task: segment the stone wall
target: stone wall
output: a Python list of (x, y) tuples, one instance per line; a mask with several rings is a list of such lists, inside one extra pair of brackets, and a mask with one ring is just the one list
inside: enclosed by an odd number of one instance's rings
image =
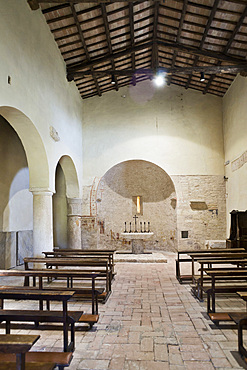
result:
[[(172, 180), (174, 181), (178, 199), (177, 210), (178, 238), (178, 249), (200, 249), (205, 247), (205, 240), (226, 240), (226, 198), (225, 181), (223, 176), (212, 175), (210, 176), (197, 176), (172, 176)], [(188, 238), (182, 238), (182, 231), (188, 232)]]
[[(146, 241), (146, 250), (155, 250), (174, 251), (184, 249), (203, 249), (207, 240), (226, 240), (226, 223), (225, 214), (226, 210), (225, 183), (224, 177), (215, 175), (201, 176), (189, 176), (179, 175), (170, 177), (160, 168), (144, 161), (129, 161), (112, 168), (100, 181), (97, 194), (97, 217), (83, 217), (82, 228), (82, 248), (94, 248), (111, 249), (115, 248), (119, 251), (131, 251), (131, 243), (121, 234), (124, 230), (124, 221), (128, 220), (127, 229), (129, 229), (129, 224), (131, 220), (133, 229), (133, 202), (130, 194), (138, 195), (135, 186), (142, 190), (144, 211), (142, 216), (139, 216), (138, 221), (146, 219), (151, 221), (151, 229), (154, 233), (153, 237)], [(144, 175), (148, 168), (152, 175), (150, 178)], [(137, 162), (142, 163), (141, 167), (137, 166)], [(139, 183), (137, 177), (141, 178)]]

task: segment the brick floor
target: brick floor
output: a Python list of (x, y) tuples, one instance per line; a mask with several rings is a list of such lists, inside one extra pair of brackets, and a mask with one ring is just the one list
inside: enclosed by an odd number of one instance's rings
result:
[[(100, 320), (91, 331), (82, 331), (77, 326), (76, 339), (76, 347), (73, 359), (69, 369), (84, 370), (92, 369), (131, 370), (166, 370), (193, 369), (197, 370), (224, 369), (247, 369), (246, 365), (237, 352), (237, 333), (236, 328), (222, 326), (221, 330), (211, 323), (206, 314), (206, 304), (198, 301), (191, 295), (189, 285), (180, 285), (175, 278), (175, 255), (165, 254), (168, 263), (116, 263), (116, 270), (117, 274), (113, 283), (113, 291), (106, 304), (99, 306)], [(37, 350), (62, 350), (61, 330), (32, 330), (28, 329), (13, 329), (11, 333), (39, 333), (42, 337), (33, 347)], [(231, 295), (230, 299), (222, 296), (217, 302), (219, 309), (244, 309), (243, 301)], [(79, 302), (71, 302), (69, 308), (77, 310), (81, 309), (89, 313), (90, 307)], [(27, 302), (11, 302), (6, 302), (6, 307), (27, 307)], [(28, 307), (34, 307), (33, 301)], [(0, 328), (1, 333), (5, 332)]]

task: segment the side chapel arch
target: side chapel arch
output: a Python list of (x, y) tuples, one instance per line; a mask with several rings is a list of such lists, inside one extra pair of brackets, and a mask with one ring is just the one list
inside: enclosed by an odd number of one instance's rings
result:
[(80, 196), (80, 193), (78, 177), (75, 165), (71, 157), (65, 155), (60, 158), (56, 168), (55, 183), (56, 192), (53, 197), (53, 206), (54, 212), (53, 216), (54, 228), (54, 243), (55, 247), (75, 249), (81, 248), (81, 216), (82, 200)]

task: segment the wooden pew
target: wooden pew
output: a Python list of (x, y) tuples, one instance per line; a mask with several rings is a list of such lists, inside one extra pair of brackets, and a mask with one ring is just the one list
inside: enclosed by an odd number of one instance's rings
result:
[[(190, 254), (198, 255), (203, 253), (204, 254), (209, 256), (209, 255), (225, 253), (234, 253), (243, 252), (247, 251), (243, 248), (232, 248), (226, 249), (216, 248), (218, 249), (202, 250), (197, 251), (187, 250), (182, 250), (177, 252), (176, 267), (176, 276), (177, 280), (181, 283), (185, 281), (192, 281), (192, 278), (193, 274), (187, 275), (182, 275), (181, 272), (181, 263), (187, 262), (192, 263), (192, 258), (191, 260)], [(187, 256), (186, 258), (182, 258), (180, 257), (184, 255), (188, 255)]]
[[(28, 289), (22, 290), (9, 289), (7, 290), (0, 290), (0, 298), (2, 301), (2, 308), (0, 311), (0, 322), (6, 322), (6, 334), (10, 334), (10, 324), (12, 321), (35, 322), (36, 326), (41, 322), (63, 323), (63, 344), (64, 352), (73, 351), (75, 346), (75, 327), (74, 329), (75, 322), (79, 322), (79, 320), (82, 315), (82, 311), (69, 311), (68, 313), (67, 304), (68, 300), (74, 295), (74, 291), (67, 292), (45, 291), (37, 289), (33, 290)], [(7, 310), (3, 309), (3, 304), (5, 299), (30, 300), (35, 300), (39, 301), (42, 300), (57, 301), (62, 303), (62, 311), (25, 310), (16, 310), (9, 309)], [(71, 333), (71, 340), (68, 344), (68, 336), (69, 326)]]
[[(199, 272), (200, 270), (200, 275), (197, 279), (196, 277), (193, 278), (194, 286), (192, 286), (192, 292), (199, 300), (203, 300), (204, 283), (205, 279), (207, 281), (211, 280), (209, 276), (205, 276), (204, 273), (206, 272), (207, 268), (205, 268), (205, 265), (210, 265), (211, 268), (214, 265), (220, 265), (218, 268), (222, 266), (223, 265), (236, 265), (241, 267), (245, 267), (247, 264), (247, 256), (245, 259), (243, 254), (242, 258), (234, 258), (218, 257), (217, 259), (213, 258), (209, 258), (205, 259), (202, 256), (202, 260), (201, 258), (196, 259), (197, 263), (200, 265)], [(225, 269), (229, 269), (229, 267)]]
[[(238, 349), (239, 353), (243, 356), (246, 361), (247, 357), (247, 350), (244, 345), (243, 340), (243, 331), (247, 329), (247, 312), (243, 312), (239, 313), (231, 313), (229, 314), (231, 318), (238, 326)], [(243, 292), (237, 292), (238, 295), (246, 302), (247, 302), (247, 291)]]
[[(214, 268), (205, 269), (206, 274), (211, 277), (211, 282), (209, 287), (205, 287), (203, 288), (207, 295), (207, 310), (208, 314), (216, 312), (215, 306), (216, 294), (221, 293), (236, 293), (239, 291), (247, 291), (247, 268), (218, 269)], [(210, 302), (212, 298), (212, 303)], [(218, 283), (221, 282), (221, 284)]]
[(54, 257), (81, 257), (85, 256), (92, 257), (105, 257), (109, 258), (109, 264), (112, 270), (113, 276), (114, 274), (114, 255), (116, 251), (115, 249), (113, 250), (95, 250), (69, 249), (54, 249), (54, 251), (53, 252), (45, 251), (47, 252), (42, 252), (47, 258)]
[[(99, 259), (99, 260), (88, 258), (90, 259), (78, 258), (58, 258), (52, 257), (54, 258), (24, 258), (24, 264), (25, 270), (29, 270), (30, 263), (41, 264), (45, 264), (48, 269), (52, 269), (52, 267), (58, 268), (59, 267), (78, 267), (83, 268), (83, 271), (94, 272), (100, 273), (98, 278), (105, 280), (105, 293), (102, 297), (105, 302), (111, 293), (112, 269), (110, 268), (108, 259)], [(73, 284), (72, 279), (70, 284)]]
[[(71, 279), (76, 278), (85, 279), (83, 278), (91, 279), (91, 287), (88, 291), (91, 298), (92, 308), (92, 315), (98, 314), (98, 303), (97, 298), (98, 294), (95, 288), (95, 280), (99, 275), (95, 273), (82, 272), (77, 270), (51, 270), (45, 269), (41, 270), (32, 270), (30, 269), (25, 271), (21, 270), (0, 270), (0, 276), (9, 277), (7, 276), (23, 277), (25, 287), (30, 287), (30, 278), (32, 278), (35, 285), (37, 277), (39, 281), (38, 289), (47, 290), (53, 290), (53, 288), (45, 287), (43, 284), (43, 280), (46, 278), (62, 278)], [(83, 286), (80, 288), (76, 288), (74, 289), (61, 287), (58, 289), (54, 289), (54, 291), (68, 291), (72, 290), (76, 293), (72, 297), (79, 295), (85, 291)], [(8, 287), (14, 289), (22, 289), (22, 287)], [(40, 309), (43, 309), (43, 304), (44, 303), (40, 302)]]

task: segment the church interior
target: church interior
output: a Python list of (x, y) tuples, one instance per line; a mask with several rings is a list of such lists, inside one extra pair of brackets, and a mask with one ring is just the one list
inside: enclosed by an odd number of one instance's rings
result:
[[(247, 369), (247, 351), (240, 339), (245, 337), (247, 289), (245, 277), (247, 261), (247, 122), (247, 0), (159, 0), (148, 1), (120, 0), (0, 0), (0, 242), (0, 360), (10, 369), (14, 362), (9, 356), (16, 353), (16, 369), (47, 369), (55, 368), (116, 370), (153, 369)], [(29, 362), (29, 353), (10, 352), (14, 340), (21, 344), (22, 336), (32, 337), (32, 350), (54, 354), (39, 360)], [(43, 309), (42, 293), (55, 309), (63, 302), (63, 311), (56, 318)], [(40, 310), (34, 330), (26, 324), (33, 316), (26, 311), (39, 306)], [(63, 330), (40, 329), (49, 315), (50, 324), (62, 323)], [(71, 353), (70, 359), (56, 360), (57, 353)], [(78, 286), (78, 278), (86, 280), (85, 290)], [(23, 321), (20, 329), (10, 325), (12, 321)], [(56, 284), (56, 279), (67, 279), (67, 286)], [(71, 300), (72, 294), (84, 296), (82, 300)], [(86, 331), (73, 323), (90, 325)], [(68, 320), (67, 303), (74, 316)], [(76, 316), (79, 311), (85, 315)]]

